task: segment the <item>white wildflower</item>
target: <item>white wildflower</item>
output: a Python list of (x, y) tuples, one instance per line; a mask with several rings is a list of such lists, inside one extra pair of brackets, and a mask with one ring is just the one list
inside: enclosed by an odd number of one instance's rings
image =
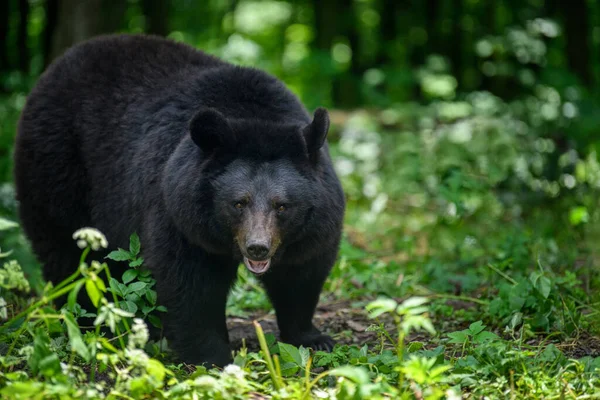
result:
[(225, 365), (223, 372), (226, 375), (228, 375), (240, 380), (244, 378), (244, 371), (238, 366), (234, 364), (230, 364), (226, 366)]
[(7, 320), (8, 318), (7, 307), (7, 303), (3, 297), (0, 297), (0, 320)]
[(129, 348), (125, 350), (125, 354), (131, 365), (141, 367), (146, 367), (149, 361), (149, 357), (143, 350), (137, 349), (129, 349)]
[(212, 388), (216, 386), (217, 386), (218, 382), (214, 377), (207, 375), (203, 375), (198, 377), (194, 380), (194, 385), (198, 387), (208, 388)]
[(23, 356), (23, 357), (28, 359), (33, 355), (34, 351), (34, 347), (29, 345), (23, 347), (17, 351), (18, 355)]
[(86, 248), (87, 246), (91, 247), (94, 251), (98, 251), (101, 248), (108, 248), (108, 243), (106, 237), (97, 229), (88, 227), (84, 227), (76, 231), (73, 235), (73, 239), (77, 241), (77, 246), (82, 249)]
[(149, 334), (148, 327), (142, 319), (138, 318), (134, 318), (133, 322), (133, 326), (131, 328), (131, 332), (128, 338), (128, 347), (132, 349), (137, 348), (135, 347), (143, 348), (147, 342), (149, 338)]

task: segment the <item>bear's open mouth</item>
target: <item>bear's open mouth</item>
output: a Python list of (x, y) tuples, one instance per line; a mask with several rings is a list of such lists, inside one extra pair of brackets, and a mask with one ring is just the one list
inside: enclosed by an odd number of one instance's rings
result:
[(269, 269), (270, 265), (270, 259), (261, 261), (256, 261), (248, 259), (250, 258), (244, 257), (244, 263), (247, 268), (252, 272), (255, 274), (260, 275), (264, 273)]

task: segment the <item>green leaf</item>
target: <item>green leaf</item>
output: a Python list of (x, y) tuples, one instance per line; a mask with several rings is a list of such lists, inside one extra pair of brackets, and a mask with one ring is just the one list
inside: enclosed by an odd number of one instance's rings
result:
[(408, 309), (409, 308), (419, 307), (427, 303), (428, 299), (424, 297), (411, 297), (400, 304), (400, 308)]
[(135, 293), (130, 293), (127, 295), (125, 297), (126, 300), (136, 303), (138, 303), (141, 299), (140, 295), (134, 292)]
[(146, 364), (146, 369), (149, 375), (151, 375), (158, 382), (162, 383), (164, 379), (166, 374), (166, 370), (164, 366), (160, 361), (153, 359), (149, 359), (147, 365)]
[(537, 288), (544, 298), (548, 298), (551, 291), (552, 285), (550, 278), (544, 276), (540, 278), (539, 285)]
[[(142, 278), (151, 278), (151, 274), (152, 275), (150, 270), (143, 268), (139, 270), (139, 277)], [(138, 258), (138, 260), (143, 260), (142, 258)]]
[(300, 369), (298, 365), (293, 362), (282, 362), (280, 366), (281, 368), (281, 372), (284, 377), (288, 377), (292, 376), (297, 373)]
[(131, 313), (134, 314), (137, 312), (138, 308), (136, 304), (131, 301), (126, 300), (128, 301), (123, 301), (119, 303), (121, 309)]
[(19, 226), (17, 223), (4, 218), (0, 217), (0, 231), (8, 230)]
[(386, 298), (381, 298), (376, 300), (369, 303), (366, 307), (366, 309), (369, 313), (369, 318), (375, 318), (385, 313), (393, 312), (397, 306), (397, 302), (392, 299)]
[(122, 278), (123, 283), (127, 284), (133, 280), (138, 276), (138, 271), (134, 269), (129, 269), (123, 273)]
[(120, 297), (124, 297), (124, 293), (123, 293), (120, 285), (121, 285), (114, 277), (111, 277), (110, 281), (109, 279), (109, 285), (113, 293), (117, 294)]
[(9, 250), (9, 251), (2, 253), (0, 250), (0, 258), (4, 258), (10, 256), (13, 252), (13, 250)]
[(560, 350), (554, 345), (553, 344), (549, 344), (539, 356), (539, 360), (545, 362), (554, 362), (558, 359), (560, 359), (564, 358), (564, 356)]
[(122, 283), (118, 282), (117, 285), (118, 283), (119, 290), (123, 298), (126, 297), (129, 292), (129, 290), (128, 286)]
[(146, 288), (147, 284), (148, 283), (142, 282), (135, 282), (129, 285), (128, 284), (128, 288), (129, 292), (137, 292)]
[(132, 256), (136, 256), (139, 254), (141, 245), (140, 246), (140, 241), (139, 237), (137, 233), (133, 233), (130, 237), (130, 253)]
[(451, 369), (453, 367), (449, 365), (441, 365), (431, 369), (429, 372), (430, 377), (435, 377), (440, 376)]
[(120, 248), (118, 250), (114, 251), (113, 251), (106, 256), (106, 258), (116, 261), (127, 261), (133, 258), (129, 252)]
[(307, 367), (306, 366), (310, 357), (310, 351), (309, 349), (302, 346), (300, 346), (298, 350), (299, 350), (301, 361), (301, 365), (303, 369)]
[(427, 331), (432, 334), (435, 334), (435, 329), (429, 318), (422, 315), (410, 315), (410, 314), (404, 318), (401, 324), (401, 328), (407, 335), (411, 331), (415, 331), (423, 329)]
[(96, 286), (100, 291), (105, 293), (107, 290), (105, 285), (103, 279), (97, 276), (96, 277), (94, 280), (94, 282)]
[(34, 374), (40, 374), (47, 377), (50, 377), (55, 375), (61, 373), (60, 361), (57, 355), (50, 348), (50, 338), (43, 328), (38, 328), (35, 333), (34, 340), (33, 352), (29, 358), (28, 364)]
[(147, 290), (145, 294), (146, 299), (147, 299), (150, 304), (155, 305), (157, 301), (157, 292), (154, 290)]
[(144, 260), (142, 257), (140, 257), (130, 262), (129, 265), (131, 267), (136, 268), (142, 265)]
[(549, 321), (547, 316), (539, 313), (535, 315), (535, 316), (531, 321), (531, 323), (532, 327), (542, 329), (546, 329), (549, 325)]
[(27, 399), (40, 398), (40, 393), (42, 393), (44, 389), (44, 384), (41, 382), (37, 382), (31, 380), (23, 382), (13, 382), (8, 385), (0, 390), (0, 393), (8, 399)]
[(359, 353), (359, 357), (367, 357), (368, 355), (368, 345), (366, 344), (360, 349)]
[(99, 305), (100, 300), (102, 297), (102, 295), (100, 291), (97, 287), (93, 280), (89, 279), (85, 282), (86, 291), (93, 305), (97, 308)]
[(280, 356), (282, 361), (295, 363), (296, 365), (301, 366), (302, 364), (302, 358), (299, 351), (295, 346), (289, 344), (278, 342)]
[(526, 299), (526, 298), (520, 295), (520, 291), (517, 291), (519, 290), (513, 288), (511, 291), (511, 294), (509, 298), (509, 302), (510, 310), (513, 311), (520, 311), (523, 307), (525, 303)]
[(330, 375), (344, 377), (356, 383), (361, 384), (366, 384), (370, 383), (368, 372), (362, 367), (356, 367), (347, 365), (335, 369), (330, 371)]
[(485, 329), (485, 324), (484, 326), (481, 320), (470, 324), (469, 328), (470, 334), (474, 336), (475, 335), (481, 332)]
[(147, 315), (147, 318), (150, 323), (155, 327), (158, 328), (162, 328), (162, 324), (160, 318), (154, 315)]
[(79, 292), (83, 286), (85, 282), (83, 280), (79, 282), (75, 285), (75, 286), (69, 293), (67, 300), (67, 305), (69, 309), (73, 310), (77, 301), (77, 297)]
[(448, 343), (462, 344), (466, 343), (468, 339), (469, 333), (468, 335), (468, 331), (462, 330), (464, 331), (460, 331), (449, 333), (446, 335), (451, 339)]
[(551, 279), (536, 271), (531, 273), (529, 277), (530, 281), (536, 290), (546, 299), (548, 298), (552, 288), (552, 283)]
[(409, 353), (413, 353), (419, 350), (420, 350), (424, 347), (424, 343), (422, 342), (412, 341), (408, 346), (408, 351)]
[(483, 331), (476, 335), (475, 335), (473, 340), (478, 343), (482, 343), (493, 340), (499, 339), (499, 336), (492, 332), (487, 331)]
[(63, 310), (62, 312), (67, 330), (72, 351), (76, 352), (79, 355), (86, 361), (90, 361), (91, 357), (91, 354), (88, 348), (85, 344), (82, 338), (81, 332), (76, 322), (74, 316), (70, 312)]
[(529, 279), (531, 283), (535, 288), (537, 281), (542, 275), (539, 271), (538, 271), (534, 271), (529, 275)]
[(569, 220), (571, 224), (575, 226), (586, 223), (589, 221), (589, 214), (587, 208), (582, 206), (578, 206), (580, 207), (575, 207), (570, 210), (569, 213)]
[(523, 313), (519, 312), (518, 312), (513, 315), (509, 324), (510, 329), (514, 330), (515, 329), (522, 323), (523, 317)]
[(153, 311), (156, 308), (151, 306), (145, 305), (143, 306), (142, 306), (141, 310), (144, 316), (145, 315), (146, 315)]

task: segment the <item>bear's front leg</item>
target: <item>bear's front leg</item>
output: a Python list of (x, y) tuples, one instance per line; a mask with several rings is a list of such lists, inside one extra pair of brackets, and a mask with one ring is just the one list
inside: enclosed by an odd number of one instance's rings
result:
[(314, 260), (304, 265), (275, 265), (261, 277), (276, 312), (280, 335), (282, 341), (297, 346), (309, 347), (318, 350), (331, 351), (336, 343), (330, 336), (323, 334), (313, 325), (312, 320), (322, 288), (334, 261)]
[(165, 334), (171, 347), (181, 361), (193, 364), (203, 364), (208, 367), (225, 365), (231, 362), (231, 354), (225, 314), (227, 296), (236, 275), (236, 264), (226, 260), (220, 260), (198, 251), (194, 254), (178, 255), (176, 263), (157, 280), (157, 290), (159, 302), (168, 308), (164, 318)]

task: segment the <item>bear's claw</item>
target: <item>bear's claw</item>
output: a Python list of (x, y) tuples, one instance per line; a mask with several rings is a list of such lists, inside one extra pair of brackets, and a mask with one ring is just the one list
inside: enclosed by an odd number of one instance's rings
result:
[(310, 334), (296, 338), (287, 342), (294, 345), (298, 347), (301, 346), (308, 348), (312, 348), (314, 351), (320, 351), (331, 352), (336, 344), (335, 340), (328, 335), (322, 334)]

